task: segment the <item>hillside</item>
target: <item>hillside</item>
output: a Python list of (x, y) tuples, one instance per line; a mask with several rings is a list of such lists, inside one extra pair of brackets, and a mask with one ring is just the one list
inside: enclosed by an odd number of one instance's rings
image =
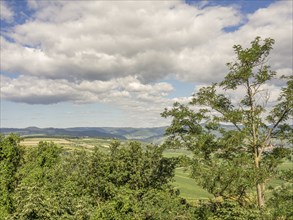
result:
[(45, 136), (64, 137), (64, 136), (71, 137), (91, 137), (108, 138), (112, 138), (124, 140), (137, 140), (152, 143), (160, 143), (163, 139), (166, 127), (144, 128), (129, 128), (107, 127), (84, 127), (62, 128), (46, 128), (30, 127), (25, 128), (0, 128), (0, 132), (4, 134), (12, 133), (16, 133), (22, 136)]

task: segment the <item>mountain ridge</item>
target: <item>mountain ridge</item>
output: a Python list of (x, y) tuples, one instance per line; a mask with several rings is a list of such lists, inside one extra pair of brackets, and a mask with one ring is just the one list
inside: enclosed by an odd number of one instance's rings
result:
[(80, 127), (58, 128), (49, 127), (47, 128), (41, 128), (32, 126), (25, 128), (0, 128), (0, 133), (6, 134), (11, 133), (16, 133), (22, 136), (38, 136), (43, 135), (43, 136), (76, 137), (91, 137), (108, 138), (112, 138), (124, 140), (136, 140), (148, 142), (156, 142), (164, 137), (165, 131), (167, 127), (166, 126), (162, 127), (137, 128), (127, 127)]

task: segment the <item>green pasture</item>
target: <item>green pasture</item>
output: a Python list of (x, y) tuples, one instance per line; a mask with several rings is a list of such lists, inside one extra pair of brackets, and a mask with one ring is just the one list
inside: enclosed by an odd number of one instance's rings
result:
[(192, 153), (189, 151), (185, 149), (168, 149), (164, 151), (164, 156), (170, 158), (168, 157), (172, 157), (185, 156), (192, 157)]
[(279, 167), (282, 171), (283, 170), (289, 169), (293, 169), (293, 162), (288, 160), (284, 161), (281, 165), (280, 163)]
[(113, 141), (112, 139), (92, 138), (64, 138), (48, 137), (44, 138), (34, 137), (26, 137), (22, 140), (21, 145), (28, 147), (33, 147), (37, 146), (40, 141), (54, 142), (56, 144), (68, 150), (93, 150), (97, 146), (100, 150), (107, 151), (109, 147), (111, 142)]
[(212, 197), (213, 196), (196, 184), (196, 183), (194, 179), (190, 178), (189, 174), (188, 170), (187, 172), (184, 168), (177, 168), (175, 172), (175, 180), (173, 184), (176, 188), (180, 190), (180, 196), (190, 201), (195, 200), (204, 200)]

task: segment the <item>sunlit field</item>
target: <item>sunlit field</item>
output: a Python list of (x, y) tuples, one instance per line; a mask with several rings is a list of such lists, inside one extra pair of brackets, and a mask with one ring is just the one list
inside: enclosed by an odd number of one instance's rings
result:
[(68, 150), (92, 150), (96, 147), (98, 147), (102, 150), (108, 149), (108, 148), (110, 144), (113, 140), (109, 139), (89, 138), (49, 138), (51, 137), (43, 138), (35, 138), (27, 137), (22, 140), (21, 145), (28, 147), (33, 147), (37, 146), (40, 141), (53, 142), (58, 145)]

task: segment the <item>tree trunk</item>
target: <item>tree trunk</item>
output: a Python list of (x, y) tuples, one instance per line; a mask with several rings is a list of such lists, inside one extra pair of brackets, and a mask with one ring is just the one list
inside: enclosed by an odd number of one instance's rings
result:
[[(252, 140), (254, 151), (254, 159), (256, 170), (259, 170), (260, 166), (261, 152), (260, 154), (259, 148), (257, 145), (258, 136), (257, 133), (258, 128), (257, 128), (255, 120), (256, 116), (255, 115), (255, 104), (254, 96), (256, 91), (254, 87), (254, 91), (252, 90), (253, 88), (250, 84), (249, 80), (247, 80), (247, 93), (249, 98), (250, 106), (251, 127), (252, 133)], [(259, 209), (260, 209), (264, 208), (265, 204), (264, 195), (264, 183), (257, 183), (256, 187), (257, 195), (257, 200)]]
[[(263, 183), (257, 183), (256, 188), (257, 194), (257, 198), (258, 206), (260, 209), (264, 208), (265, 204), (265, 194), (264, 196), (265, 188), (265, 184)], [(255, 160), (255, 165), (258, 170), (260, 166), (259, 162), (259, 159), (256, 155)]]
[(264, 189), (264, 183), (258, 183), (256, 187), (257, 191), (257, 196), (258, 206), (260, 209), (264, 208), (265, 204)]

